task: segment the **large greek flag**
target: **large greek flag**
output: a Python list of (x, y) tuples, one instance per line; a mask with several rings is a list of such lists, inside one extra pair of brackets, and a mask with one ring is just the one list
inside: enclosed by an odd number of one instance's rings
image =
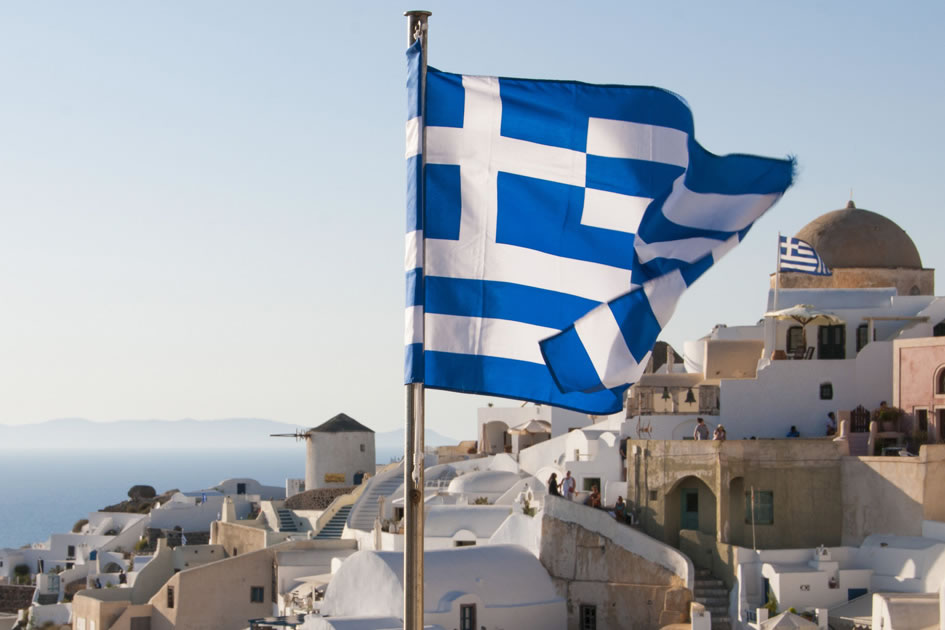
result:
[[(408, 174), (406, 380), (435, 388), (529, 400), (597, 414), (620, 411), (624, 389), (640, 376), (656, 340), (683, 290), (744, 237), (755, 220), (792, 184), (793, 162), (742, 155), (719, 157), (706, 152), (694, 139), (691, 112), (679, 97), (662, 89), (456, 75), (428, 69), (425, 110), (421, 109), (419, 43), (408, 49), (408, 97), (407, 148)], [(421, 154), (425, 147), (425, 172), (421, 172)]]

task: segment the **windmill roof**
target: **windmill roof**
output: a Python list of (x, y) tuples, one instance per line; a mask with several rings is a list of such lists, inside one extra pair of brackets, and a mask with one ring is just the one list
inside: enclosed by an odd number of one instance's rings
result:
[(310, 429), (305, 433), (328, 433), (351, 432), (369, 432), (373, 433), (374, 431), (344, 413), (340, 413), (318, 426)]

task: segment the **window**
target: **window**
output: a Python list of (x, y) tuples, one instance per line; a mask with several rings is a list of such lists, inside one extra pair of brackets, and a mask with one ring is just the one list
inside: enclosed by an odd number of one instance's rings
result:
[(462, 604), (460, 607), (460, 630), (476, 630), (476, 604)]
[(366, 451), (366, 447), (364, 443), (360, 444), (360, 452), (362, 452), (362, 453)]
[(67, 558), (74, 558), (76, 554), (74, 545), (69, 545), (67, 548)]
[(914, 411), (916, 423), (916, 430), (923, 432), (928, 432), (928, 409), (915, 409)]
[(579, 610), (579, 622), (581, 630), (596, 630), (597, 627), (596, 622), (596, 605), (591, 605), (581, 604)]
[[(773, 491), (746, 491), (745, 496), (746, 500), (745, 521), (746, 524), (773, 524)], [(753, 496), (754, 502), (751, 501)]]
[(600, 490), (600, 477), (584, 477), (582, 481), (583, 490), (588, 492), (592, 491), (592, 486), (597, 486), (598, 490)]
[(945, 366), (939, 369), (936, 379), (936, 384), (935, 391), (936, 395), (945, 395)]
[(264, 602), (264, 587), (260, 586), (251, 586), (250, 601), (253, 603), (260, 603)]
[(792, 326), (787, 330), (786, 347), (786, 353), (788, 356), (792, 356), (799, 351), (805, 348), (805, 344), (803, 327), (799, 326)]
[(835, 325), (818, 326), (818, 359), (845, 359), (845, 325), (841, 324)]
[(658, 491), (656, 490), (650, 490), (649, 493), (649, 500), (652, 501), (656, 501), (658, 498)]
[(174, 595), (175, 595), (173, 586), (167, 586), (167, 608), (172, 609), (174, 608), (175, 601), (174, 600)]
[(237, 494), (240, 495), (246, 494), (246, 483), (239, 482), (241, 483), (237, 483)]
[(833, 391), (832, 384), (828, 382), (820, 384), (820, 400), (833, 400)]
[(456, 540), (454, 543), (454, 547), (461, 547), (474, 546), (476, 545), (476, 541)]
[[(857, 353), (865, 346), (869, 343), (868, 334), (869, 328), (868, 324), (862, 324), (857, 327), (856, 334), (856, 347)], [(874, 335), (875, 337), (875, 330)]]

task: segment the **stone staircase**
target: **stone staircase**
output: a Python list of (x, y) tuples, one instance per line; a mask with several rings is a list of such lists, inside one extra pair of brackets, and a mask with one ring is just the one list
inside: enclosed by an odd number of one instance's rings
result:
[(298, 530), (292, 511), (284, 508), (281, 508), (276, 510), (278, 518), (278, 527), (277, 531), (282, 532), (297, 532)]
[(378, 511), (378, 498), (382, 496), (388, 498), (402, 485), (404, 472), (403, 463), (370, 479), (366, 488), (352, 508), (347, 524), (349, 528), (367, 531), (373, 530), (374, 524)]
[(340, 539), (344, 530), (345, 525), (352, 507), (351, 505), (347, 505), (340, 508), (336, 514), (332, 517), (316, 535), (314, 539)]
[(696, 569), (696, 577), (694, 587), (693, 600), (705, 606), (706, 610), (711, 612), (712, 630), (730, 630), (732, 626), (728, 611), (729, 605), (729, 595), (724, 583), (713, 575), (709, 569)]

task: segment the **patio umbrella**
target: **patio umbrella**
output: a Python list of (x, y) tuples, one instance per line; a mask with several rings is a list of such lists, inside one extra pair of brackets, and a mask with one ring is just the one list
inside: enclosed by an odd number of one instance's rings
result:
[(771, 311), (764, 314), (765, 317), (770, 317), (781, 320), (793, 320), (804, 326), (811, 323), (818, 324), (830, 324), (843, 323), (843, 320), (834, 314), (826, 311), (822, 311), (817, 309), (811, 305), (803, 304), (775, 311)]
[(792, 320), (797, 322), (801, 325), (804, 344), (806, 347), (806, 325), (811, 324), (826, 325), (843, 323), (842, 319), (834, 314), (827, 311), (822, 311), (809, 304), (802, 304), (775, 311), (766, 312), (763, 316), (781, 320)]
[(551, 428), (549, 422), (534, 419), (518, 425), (508, 432), (518, 434), (533, 433), (551, 433)]

